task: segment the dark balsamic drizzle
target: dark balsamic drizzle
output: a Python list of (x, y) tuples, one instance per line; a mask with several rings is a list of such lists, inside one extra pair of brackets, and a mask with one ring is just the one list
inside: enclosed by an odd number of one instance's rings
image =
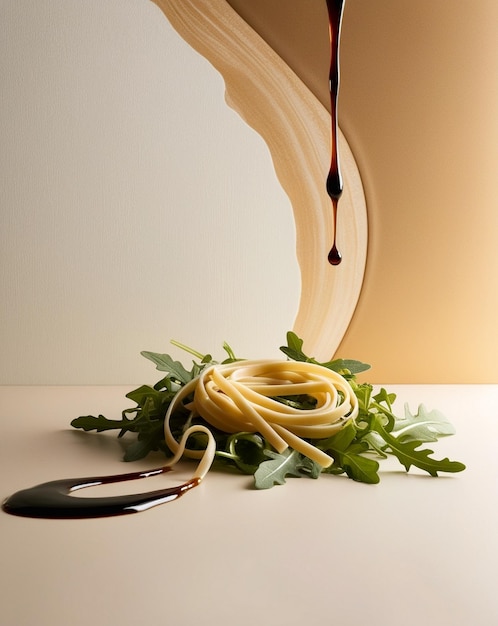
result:
[(328, 255), (329, 264), (336, 265), (341, 263), (342, 257), (337, 247), (337, 221), (338, 203), (343, 191), (343, 183), (339, 160), (338, 141), (338, 99), (340, 78), (339, 63), (339, 50), (341, 26), (344, 4), (344, 0), (327, 0), (327, 4), (329, 20), (330, 53), (329, 85), (331, 108), (331, 161), (326, 183), (327, 192), (332, 202), (334, 236), (333, 245)]
[(95, 477), (53, 480), (15, 493), (3, 502), (2, 509), (7, 513), (18, 516), (36, 518), (65, 519), (73, 519), (96, 518), (122, 515), (144, 511), (155, 506), (177, 499), (189, 490), (199, 484), (200, 479), (194, 478), (178, 486), (144, 493), (105, 497), (74, 497), (69, 494), (79, 489), (106, 484), (122, 482), (158, 475), (170, 471), (170, 467), (166, 466), (160, 468), (144, 471), (116, 475)]

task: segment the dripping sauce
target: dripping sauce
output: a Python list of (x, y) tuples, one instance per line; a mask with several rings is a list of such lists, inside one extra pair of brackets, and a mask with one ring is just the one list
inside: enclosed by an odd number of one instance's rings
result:
[(329, 86), (331, 112), (331, 158), (330, 167), (326, 182), (326, 188), (332, 204), (333, 224), (333, 244), (328, 256), (329, 263), (333, 265), (340, 264), (342, 257), (337, 246), (337, 221), (338, 205), (343, 189), (343, 183), (339, 159), (338, 140), (338, 99), (340, 78), (339, 59), (339, 50), (341, 26), (344, 4), (344, 0), (327, 0), (329, 23), (330, 55)]

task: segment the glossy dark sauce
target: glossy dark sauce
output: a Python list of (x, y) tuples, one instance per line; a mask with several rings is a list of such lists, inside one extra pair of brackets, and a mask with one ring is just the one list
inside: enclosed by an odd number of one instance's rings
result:
[(200, 479), (194, 478), (178, 486), (144, 493), (104, 497), (74, 497), (69, 494), (80, 489), (106, 484), (122, 482), (153, 476), (167, 472), (171, 469), (167, 466), (146, 471), (107, 476), (56, 480), (44, 483), (15, 493), (4, 501), (2, 508), (6, 513), (24, 517), (58, 519), (73, 519), (96, 518), (122, 515), (140, 512), (176, 499), (200, 483)]
[(327, 0), (327, 4), (329, 20), (330, 52), (329, 85), (331, 109), (331, 160), (330, 167), (326, 182), (326, 189), (332, 203), (334, 236), (333, 245), (328, 255), (329, 264), (336, 265), (340, 264), (342, 257), (337, 246), (337, 221), (338, 205), (343, 189), (343, 183), (339, 159), (338, 140), (338, 101), (340, 78), (339, 56), (340, 36), (344, 4), (344, 0)]
[(334, 237), (333, 245), (328, 255), (328, 262), (332, 265), (339, 265), (342, 260), (342, 256), (337, 247), (336, 239), (337, 225), (338, 199), (332, 198), (333, 221)]

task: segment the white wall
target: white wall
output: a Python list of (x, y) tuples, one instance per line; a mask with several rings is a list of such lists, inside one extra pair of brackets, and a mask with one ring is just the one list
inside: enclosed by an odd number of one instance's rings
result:
[(208, 63), (178, 37), (156, 6), (146, 0), (4, 0), (0, 1), (0, 384), (132, 384), (155, 380), (160, 375), (138, 353), (143, 349), (178, 353), (168, 345), (172, 337), (203, 351), (216, 351), (226, 339), (244, 356), (271, 356), (292, 326), (299, 299), (299, 272), (295, 256), (295, 234), (290, 203), (277, 182), (266, 144), (224, 103), (223, 81)]

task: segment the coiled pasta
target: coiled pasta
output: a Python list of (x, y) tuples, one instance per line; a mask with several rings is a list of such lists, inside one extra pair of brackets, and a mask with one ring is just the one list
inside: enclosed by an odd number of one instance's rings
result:
[[(164, 423), (166, 443), (176, 457), (182, 453), (189, 457), (202, 459), (198, 471), (206, 473), (214, 457), (214, 447), (210, 438), (208, 444), (210, 459), (206, 458), (207, 451), (192, 450), (185, 447), (185, 436), (181, 441), (182, 452), (170, 429), (170, 417), (182, 401), (193, 393), (193, 401), (189, 407), (195, 415), (199, 415), (209, 424), (225, 433), (258, 432), (280, 453), (290, 446), (326, 468), (334, 461), (331, 457), (304, 439), (327, 438), (339, 430), (346, 420), (355, 418), (358, 413), (358, 403), (355, 393), (345, 378), (339, 374), (320, 365), (306, 362), (271, 360), (248, 360), (206, 367), (197, 378), (186, 384), (178, 393), (170, 405)], [(313, 398), (316, 404), (310, 409), (301, 409), (281, 402), (275, 398), (303, 394)], [(207, 428), (199, 426), (198, 430), (212, 437)], [(189, 428), (190, 435), (197, 427), (193, 426)]]

